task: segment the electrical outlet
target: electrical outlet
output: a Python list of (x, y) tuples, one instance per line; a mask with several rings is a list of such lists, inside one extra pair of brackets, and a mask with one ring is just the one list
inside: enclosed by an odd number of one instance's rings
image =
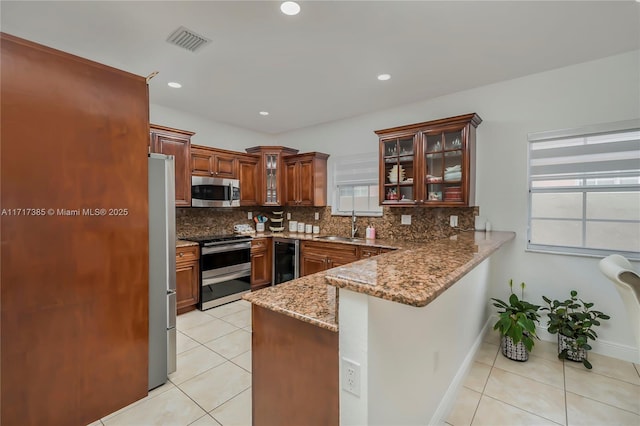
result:
[(248, 221), (249, 219), (250, 221), (253, 217), (252, 213), (250, 210), (247, 214)]
[(458, 216), (456, 215), (451, 215), (450, 218), (450, 226), (453, 227), (457, 227), (458, 225)]
[(401, 215), (401, 224), (404, 225), (411, 225), (411, 215)]
[(319, 220), (319, 212), (315, 212), (314, 214), (314, 218), (315, 220)]
[(342, 360), (342, 388), (346, 391), (351, 393), (356, 396), (360, 396), (360, 364), (343, 357)]
[(290, 220), (291, 218), (291, 213), (289, 212), (286, 213), (287, 220)]

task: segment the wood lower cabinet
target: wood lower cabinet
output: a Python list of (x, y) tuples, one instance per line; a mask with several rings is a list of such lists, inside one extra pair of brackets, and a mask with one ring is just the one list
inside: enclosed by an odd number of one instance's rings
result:
[(196, 133), (152, 124), (150, 126), (150, 152), (174, 156), (175, 172), (175, 205), (178, 207), (191, 206), (191, 137)]
[(331, 243), (314, 241), (302, 241), (301, 247), (300, 266), (300, 276), (308, 275), (350, 263), (359, 260), (359, 246), (350, 244)]
[(252, 240), (250, 258), (251, 256), (251, 291), (256, 290), (271, 285), (272, 279), (272, 238), (256, 238)]
[(188, 246), (186, 247), (176, 247), (176, 286), (177, 314), (181, 314), (195, 309), (199, 299), (199, 289), (200, 285), (199, 276), (199, 246)]
[(237, 153), (230, 151), (216, 149), (204, 146), (192, 145), (191, 152), (191, 174), (198, 176), (207, 176), (221, 178), (238, 179), (238, 164)]
[(255, 206), (259, 205), (260, 182), (259, 177), (259, 170), (258, 166), (260, 158), (258, 156), (241, 154), (237, 156), (238, 160), (238, 171), (240, 186), (240, 206)]
[(326, 206), (327, 198), (327, 160), (329, 155), (317, 152), (313, 152), (284, 157), (285, 171), (285, 204), (288, 206)]
[(340, 407), (338, 333), (252, 304), (252, 417), (254, 426), (298, 425), (315, 426), (338, 425), (340, 421)]

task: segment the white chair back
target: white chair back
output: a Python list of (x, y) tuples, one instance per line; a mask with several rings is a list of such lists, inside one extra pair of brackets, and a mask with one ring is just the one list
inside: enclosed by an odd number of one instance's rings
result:
[(621, 255), (613, 254), (602, 259), (599, 264), (601, 272), (614, 283), (617, 290), (623, 302), (631, 322), (631, 326), (635, 336), (638, 349), (640, 352), (640, 276), (634, 271), (630, 262)]

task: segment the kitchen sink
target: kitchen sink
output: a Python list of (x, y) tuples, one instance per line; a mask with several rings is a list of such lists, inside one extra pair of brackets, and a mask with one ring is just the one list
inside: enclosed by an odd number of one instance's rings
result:
[(343, 242), (362, 242), (365, 240), (361, 238), (354, 238), (338, 236), (320, 236), (315, 238), (315, 239), (320, 240), (332, 241)]

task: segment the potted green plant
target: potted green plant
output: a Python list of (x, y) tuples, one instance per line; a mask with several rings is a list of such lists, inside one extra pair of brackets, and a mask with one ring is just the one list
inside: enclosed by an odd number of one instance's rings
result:
[(569, 299), (562, 302), (556, 300), (552, 301), (543, 295), (543, 299), (549, 306), (541, 309), (548, 312), (548, 331), (552, 334), (558, 334), (558, 358), (581, 362), (587, 369), (591, 369), (592, 365), (587, 359), (587, 351), (593, 349), (588, 343), (589, 339), (596, 341), (597, 335), (593, 328), (601, 325), (600, 320), (609, 320), (609, 316), (600, 311), (593, 310), (594, 303), (585, 302), (577, 297), (577, 291), (571, 290)]
[(520, 361), (527, 361), (529, 353), (535, 344), (533, 338), (537, 338), (536, 331), (536, 323), (539, 322), (539, 315), (537, 312), (542, 306), (532, 304), (523, 300), (524, 296), (525, 283), (521, 282), (521, 298), (519, 299), (513, 291), (513, 281), (511, 278), (509, 285), (511, 292), (508, 303), (495, 298), (490, 299), (494, 301), (493, 306), (499, 308), (498, 315), (498, 319), (493, 328), (501, 333), (501, 349), (504, 356), (510, 359)]

